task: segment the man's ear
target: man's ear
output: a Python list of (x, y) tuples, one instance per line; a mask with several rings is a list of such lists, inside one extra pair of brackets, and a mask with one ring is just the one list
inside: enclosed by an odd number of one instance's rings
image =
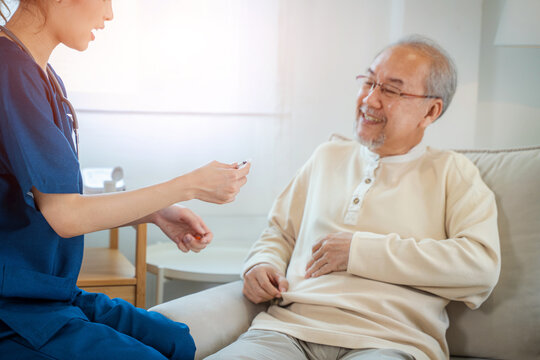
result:
[(441, 114), (442, 112), (443, 103), (442, 99), (438, 98), (432, 100), (422, 121), (420, 124), (421, 127), (425, 128), (435, 121)]

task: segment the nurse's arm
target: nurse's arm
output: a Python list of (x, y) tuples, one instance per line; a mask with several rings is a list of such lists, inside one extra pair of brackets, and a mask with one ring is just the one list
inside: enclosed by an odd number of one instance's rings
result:
[(76, 236), (91, 232), (107, 229), (151, 219), (152, 214), (175, 203), (194, 199), (221, 204), (233, 201), (242, 186), (246, 183), (250, 166), (237, 169), (235, 164), (222, 164), (215, 161), (194, 171), (165, 182), (136, 190), (108, 194), (90, 195), (42, 193), (36, 187), (32, 188), (36, 205), (56, 233), (65, 238)]

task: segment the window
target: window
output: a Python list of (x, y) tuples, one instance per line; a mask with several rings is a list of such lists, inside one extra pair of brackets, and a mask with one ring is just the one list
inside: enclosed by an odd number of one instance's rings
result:
[(278, 25), (279, 1), (226, 0), (161, 0), (157, 1), (127, 0), (113, 0), (115, 20), (106, 23), (106, 30), (96, 32), (96, 40), (83, 55), (61, 45), (54, 53), (50, 61), (65, 82), (74, 105), (81, 110), (189, 113), (243, 113), (266, 114), (276, 113), (278, 106)]

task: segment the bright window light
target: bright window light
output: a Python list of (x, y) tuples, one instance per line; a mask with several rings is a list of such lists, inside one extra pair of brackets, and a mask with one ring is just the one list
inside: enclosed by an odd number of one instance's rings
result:
[(82, 54), (62, 46), (56, 50), (50, 61), (65, 82), (74, 105), (80, 110), (191, 113), (242, 113), (269, 114), (278, 112), (278, 48), (279, 2), (272, 0), (257, 1), (241, 0), (163, 0), (157, 1), (129, 0), (114, 0), (113, 5), (115, 20), (106, 24), (106, 30), (97, 32), (96, 39), (86, 52)]

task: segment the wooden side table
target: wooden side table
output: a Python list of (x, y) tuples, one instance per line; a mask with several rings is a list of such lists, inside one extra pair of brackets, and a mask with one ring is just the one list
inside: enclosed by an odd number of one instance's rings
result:
[(138, 307), (145, 308), (146, 284), (146, 264), (147, 224), (140, 224), (135, 226), (136, 234), (135, 265), (133, 264), (122, 254), (118, 248), (119, 232), (118, 228), (110, 230), (109, 248), (84, 248), (83, 262), (77, 283), (78, 287), (89, 292), (99, 292), (104, 293), (112, 298), (117, 297), (121, 298), (129, 302)]

